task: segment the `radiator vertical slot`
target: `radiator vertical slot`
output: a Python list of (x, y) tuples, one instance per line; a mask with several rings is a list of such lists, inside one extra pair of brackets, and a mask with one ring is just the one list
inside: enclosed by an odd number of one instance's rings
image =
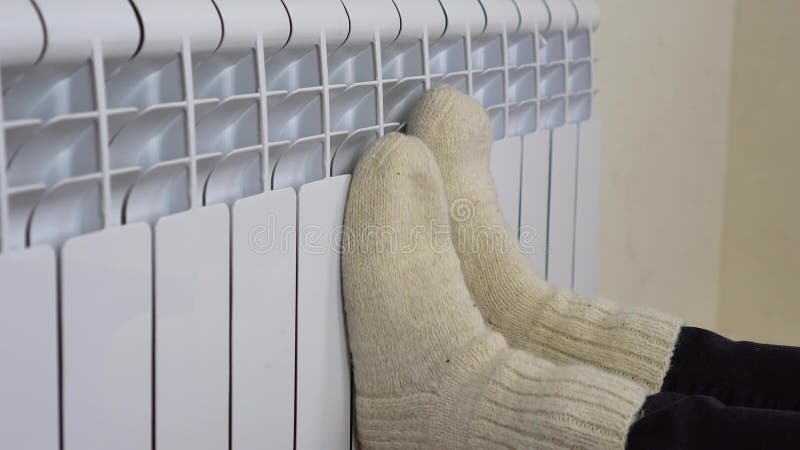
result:
[(203, 207), (202, 183), (197, 180), (205, 180), (217, 155), (210, 154), (201, 159), (197, 154), (195, 128), (195, 108), (192, 66), (191, 41), (184, 37), (180, 54), (182, 65), (185, 111), (187, 158), (171, 165), (187, 165), (188, 180), (169, 175), (164, 178), (181, 183), (188, 201), (188, 210), (158, 219), (155, 225), (155, 311), (156, 315), (155, 350), (155, 412), (156, 416), (155, 445), (161, 450), (192, 448), (200, 450), (226, 448), (230, 441), (230, 316), (231, 312), (230, 285), (231, 226), (229, 209), (224, 203)]
[(294, 396), (295, 382), (296, 238), (297, 198), (293, 188), (272, 191), (269, 150), (268, 101), (263, 39), (259, 36), (256, 43), (256, 71), (258, 79), (259, 123), (258, 127), (260, 143), (249, 150), (235, 151), (210, 175), (206, 190), (206, 202), (213, 202), (218, 193), (231, 191), (231, 186), (246, 184), (259, 187), (256, 192), (238, 192), (222, 201), (233, 201), (231, 209), (231, 418), (231, 450), (266, 450), (272, 448), (292, 448), (294, 444)]
[[(499, 204), (507, 224), (512, 232), (516, 235), (519, 230), (520, 218), (520, 193), (522, 146), (521, 137), (510, 137), (493, 143), (490, 158), (490, 172), (493, 176)], [(478, 204), (473, 207), (480, 207)]]
[(61, 251), (61, 269), (64, 424), (64, 449), (100, 450), (110, 448), (131, 450), (146, 448), (151, 444), (151, 376), (152, 348), (151, 233), (148, 224), (141, 223), (122, 227), (115, 227), (67, 240)]
[(229, 319), (230, 221), (227, 205), (213, 205), (168, 216), (159, 220), (155, 226), (155, 301), (156, 327), (155, 336), (156, 448), (163, 450), (195, 449), (200, 450), (216, 450), (228, 447), (229, 375)]
[[(64, 439), (64, 449), (143, 448), (151, 443), (152, 423), (151, 384), (152, 362), (152, 274), (151, 235), (149, 226), (141, 223), (124, 227), (113, 226), (120, 221), (114, 217), (111, 206), (111, 176), (109, 159), (109, 128), (104, 75), (103, 50), (98, 41), (92, 47), (92, 68), (96, 116), (96, 141), (99, 176), (97, 180), (87, 179), (87, 190), (98, 191), (94, 208), (99, 214), (103, 230), (68, 239), (61, 249), (61, 324)], [(52, 209), (63, 208), (69, 197), (60, 196), (60, 204), (54, 203)], [(43, 217), (52, 223), (53, 217), (49, 214)]]
[(350, 422), (351, 392), (350, 369), (342, 299), (339, 243), (341, 238), (343, 217), (350, 175), (341, 175), (301, 186), (298, 196), (298, 211), (297, 316), (297, 436), (296, 449), (311, 450), (323, 448), (341, 449), (350, 447)]
[(573, 282), (575, 291), (580, 294), (590, 296), (596, 294), (597, 274), (597, 257), (599, 206), (599, 192), (601, 168), (601, 122), (596, 118), (579, 124), (577, 181), (575, 229), (574, 268), (574, 278)]
[(502, 127), (498, 127), (498, 132), (502, 131), (503, 139), (497, 141), (492, 144), (490, 159), (490, 172), (493, 176), (499, 203), (507, 224), (515, 236), (519, 232), (520, 218), (520, 202), (522, 142), (520, 137), (511, 135), (511, 126), (509, 122), (509, 117), (511, 98), (509, 74), (509, 43), (506, 28), (504, 24), (499, 40), (501, 47), (500, 55), (501, 69), (500, 73), (502, 81), (500, 94), (502, 95), (502, 108), (497, 109), (496, 112), (502, 121)]
[(317, 181), (310, 179), (298, 187), (297, 252), (297, 309), (296, 448), (300, 450), (311, 450), (319, 448), (345, 449), (351, 447), (351, 376), (341, 291), (340, 253), (339, 246), (350, 175), (331, 176), (332, 139), (330, 86), (328, 76), (329, 56), (325, 33), (321, 33), (319, 44), (319, 55), (323, 94), (323, 147), (324, 179)]
[(244, 198), (234, 203), (232, 210), (232, 442), (232, 449), (251, 450), (292, 447), (294, 423), (293, 417), (294, 403), (295, 317), (296, 217), (297, 200), (294, 189), (289, 188)]
[(550, 161), (550, 176), (547, 275), (548, 281), (562, 288), (571, 289), (573, 282), (573, 265), (575, 226), (575, 195), (576, 189), (578, 130), (576, 125), (571, 124), (552, 130)]
[[(11, 248), (9, 244), (10, 228), (10, 208), (9, 204), (10, 198), (8, 191), (8, 181), (6, 168), (8, 159), (6, 128), (4, 118), (4, 97), (3, 92), (4, 90), (2, 70), (0, 70), (0, 252), (6, 251)], [(2, 60), (0, 60), (0, 69), (2, 65)]]
[(7, 252), (0, 256), (0, 283), (5, 293), (0, 304), (0, 360), (4, 369), (0, 372), (0, 395), (4, 400), (0, 404), (0, 448), (8, 449), (55, 450), (60, 446), (59, 415), (59, 386), (58, 363), (56, 256), (51, 247), (39, 246), (20, 251)]
[(550, 130), (541, 130), (522, 137), (522, 160), (520, 202), (520, 227), (519, 240), (521, 248), (528, 258), (537, 274), (542, 277), (547, 275), (548, 227), (548, 212), (550, 181)]

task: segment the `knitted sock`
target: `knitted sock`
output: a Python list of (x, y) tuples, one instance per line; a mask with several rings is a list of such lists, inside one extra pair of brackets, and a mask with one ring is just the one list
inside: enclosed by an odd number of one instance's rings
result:
[(427, 91), (412, 113), (407, 132), (422, 139), (432, 151), (443, 174), (451, 213), (452, 234), (468, 287), (487, 321), (504, 335), (512, 346), (536, 353), (558, 363), (586, 363), (644, 384), (652, 393), (658, 391), (666, 373), (681, 323), (673, 317), (644, 308), (624, 307), (605, 300), (588, 300), (566, 291), (554, 288), (536, 274), (519, 248), (501, 213), (489, 168), (491, 140), (488, 117), (480, 105), (471, 98), (447, 86)]
[(342, 261), (343, 288), (347, 326), (355, 380), (357, 432), (362, 448), (614, 448), (623, 449), (629, 426), (645, 398), (644, 387), (625, 379), (585, 366), (557, 366), (521, 351), (509, 349), (503, 336), (487, 328), (465, 285), (449, 235), (446, 197), (441, 174), (431, 153), (420, 140), (393, 132), (377, 142), (360, 160), (352, 180), (346, 208)]

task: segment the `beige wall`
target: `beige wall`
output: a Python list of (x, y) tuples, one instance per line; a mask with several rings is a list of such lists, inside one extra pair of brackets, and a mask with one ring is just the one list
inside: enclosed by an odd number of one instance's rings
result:
[(598, 286), (601, 295), (627, 302), (648, 304), (684, 316), (690, 324), (716, 328), (718, 324), (718, 287), (728, 130), (730, 79), (734, 37), (735, 4), (733, 0), (702, 1), (698, 0), (598, 0), (604, 16), (595, 44), (599, 59), (595, 74), (599, 91), (595, 111), (604, 123)]
[(800, 41), (800, 0), (672, 0), (598, 0), (605, 16), (595, 42), (599, 60), (596, 77), (599, 88), (595, 113), (604, 120), (604, 155), (602, 171), (599, 258), (599, 294), (631, 303), (643, 303), (679, 314), (692, 324), (715, 329), (735, 338), (800, 346), (800, 252), (800, 139), (794, 137), (800, 127), (800, 59), (795, 45)]
[(728, 161), (726, 215), (721, 268), (720, 327), (723, 332), (741, 338), (800, 346), (800, 193), (800, 74), (800, 60), (797, 46), (800, 41), (800, 0), (742, 0), (738, 8), (733, 72), (732, 111), (730, 127), (731, 144)]

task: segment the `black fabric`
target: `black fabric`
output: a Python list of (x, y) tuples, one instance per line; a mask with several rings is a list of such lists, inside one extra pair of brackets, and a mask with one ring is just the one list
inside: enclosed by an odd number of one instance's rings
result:
[(661, 391), (695, 395), (706, 395), (716, 398), (726, 405), (783, 410), (800, 411), (800, 348), (730, 340), (710, 331), (698, 328), (684, 327), (680, 333), (667, 375)]
[(685, 326), (681, 331), (661, 392), (648, 397), (642, 409), (640, 417), (632, 426), (628, 436), (628, 450), (757, 449), (800, 449), (800, 348), (733, 341), (706, 330)]
[(669, 392), (662, 392), (647, 398), (642, 411), (643, 417), (634, 423), (629, 431), (626, 448), (630, 450), (733, 450), (740, 449), (793, 450), (800, 449), (800, 412), (729, 406), (710, 396), (691, 395)]

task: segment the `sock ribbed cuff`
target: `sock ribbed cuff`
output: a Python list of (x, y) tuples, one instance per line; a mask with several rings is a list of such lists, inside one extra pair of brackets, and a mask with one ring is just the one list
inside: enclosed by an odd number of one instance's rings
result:
[(487, 334), (454, 360), (437, 393), (424, 393), (392, 398), (357, 398), (357, 423), (360, 441), (366, 448), (392, 448), (412, 446), (438, 448), (556, 448), (623, 449), (630, 425), (637, 415), (646, 396), (645, 389), (637, 383), (597, 370), (582, 366), (557, 366), (523, 352), (508, 349), (503, 339), (495, 334)]
[(519, 307), (508, 311), (498, 325), (512, 345), (538, 354), (562, 364), (587, 364), (642, 384), (652, 393), (659, 391), (668, 370), (677, 339), (683, 324), (682, 320), (649, 308), (622, 306), (604, 299), (587, 300), (565, 291), (559, 291), (536, 303), (520, 302)]

